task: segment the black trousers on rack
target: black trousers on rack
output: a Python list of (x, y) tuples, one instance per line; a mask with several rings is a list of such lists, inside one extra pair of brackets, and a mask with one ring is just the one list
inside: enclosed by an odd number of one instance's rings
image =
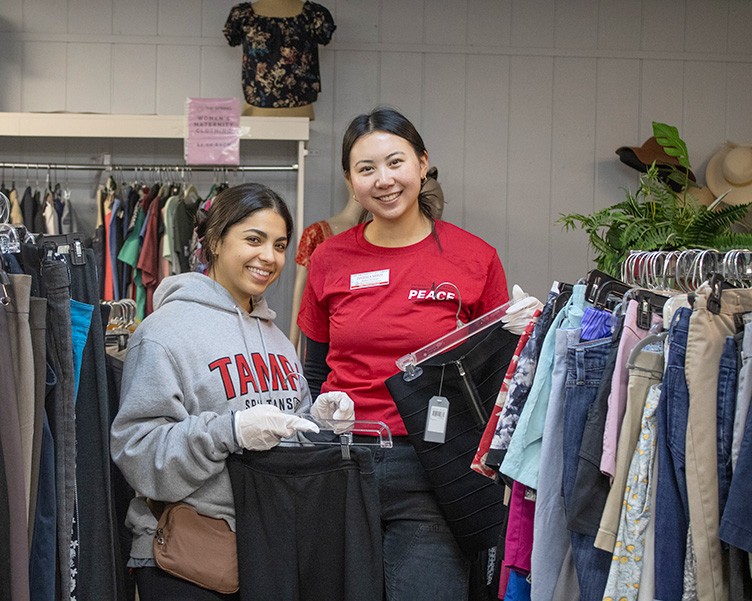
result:
[(330, 601), (381, 601), (383, 592), (380, 509), (370, 450), (362, 447), (351, 446), (351, 460), (343, 459), (339, 446), (326, 447), (278, 447), (268, 451), (231, 455), (227, 461), (235, 502), (241, 600)]

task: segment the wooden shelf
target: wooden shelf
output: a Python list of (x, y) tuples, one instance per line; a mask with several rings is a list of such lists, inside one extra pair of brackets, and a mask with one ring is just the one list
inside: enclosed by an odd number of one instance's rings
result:
[[(153, 115), (66, 113), (22, 113), (0, 112), (0, 136), (51, 137), (138, 138), (184, 138), (185, 115)], [(310, 123), (307, 117), (241, 117), (241, 139), (308, 141), (310, 133)]]

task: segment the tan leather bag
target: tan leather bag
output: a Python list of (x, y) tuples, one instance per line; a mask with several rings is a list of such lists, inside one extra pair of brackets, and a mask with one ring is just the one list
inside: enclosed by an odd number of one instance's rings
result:
[(165, 571), (202, 587), (226, 594), (237, 592), (239, 588), (236, 536), (225, 520), (211, 517), (198, 513), (192, 506), (184, 503), (164, 504), (150, 500), (146, 502), (158, 520), (157, 528), (153, 543), (153, 552), (157, 565)]

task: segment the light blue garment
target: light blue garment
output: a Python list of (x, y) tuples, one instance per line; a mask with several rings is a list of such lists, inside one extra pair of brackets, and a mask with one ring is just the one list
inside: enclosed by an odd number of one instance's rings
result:
[(591, 305), (585, 301), (585, 285), (575, 285), (570, 299), (555, 317), (543, 343), (531, 391), (509, 445), (508, 450), (500, 469), (503, 474), (531, 488), (537, 489), (543, 431), (551, 390), (556, 334), (556, 330), (562, 328), (566, 329), (579, 328), (585, 308)]
[[(541, 449), (540, 485), (537, 491), (531, 564), (532, 585), (531, 598), (536, 601), (554, 601), (560, 574), (562, 569), (574, 570), (574, 565), (562, 491), (563, 461), (563, 424), (565, 393), (565, 383), (567, 372), (567, 350), (569, 345), (579, 343), (580, 329), (560, 329), (556, 332), (555, 353), (552, 375), (552, 387)], [(566, 596), (558, 598), (577, 599), (579, 592), (579, 587), (575, 578), (569, 581), (574, 587)]]
[(84, 348), (85, 347), (92, 321), (92, 317), (94, 306), (71, 299), (70, 304), (72, 336), (74, 376), (75, 394), (74, 399), (77, 398), (78, 388)]

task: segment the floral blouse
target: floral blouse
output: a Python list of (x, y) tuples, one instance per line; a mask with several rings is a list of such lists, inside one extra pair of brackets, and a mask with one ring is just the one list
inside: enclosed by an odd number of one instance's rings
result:
[(321, 5), (306, 1), (300, 14), (292, 17), (268, 17), (255, 14), (251, 2), (240, 3), (232, 8), (224, 27), (224, 34), (231, 46), (243, 44), (242, 77), (245, 100), (251, 105), (266, 108), (286, 108), (304, 106), (314, 102), (320, 91), (320, 78), (318, 44), (328, 44), (336, 27), (329, 11)]
[(310, 268), (310, 256), (317, 246), (333, 235), (331, 228), (326, 220), (323, 220), (309, 225), (303, 232), (298, 247), (298, 251), (295, 260), (296, 263), (307, 268)]

